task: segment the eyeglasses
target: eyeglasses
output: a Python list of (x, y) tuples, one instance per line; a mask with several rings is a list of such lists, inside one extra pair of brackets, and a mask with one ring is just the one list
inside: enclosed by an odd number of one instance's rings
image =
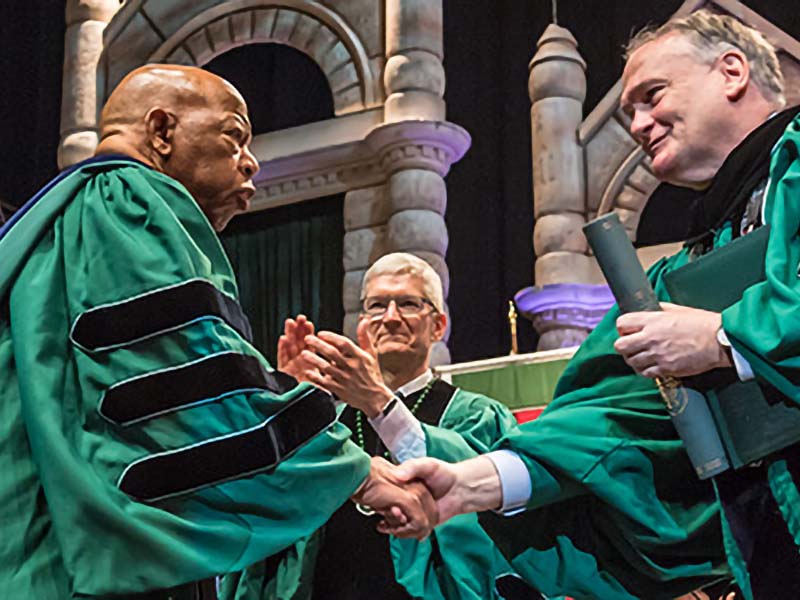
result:
[(375, 296), (364, 298), (362, 306), (362, 313), (372, 317), (376, 317), (383, 316), (388, 309), (391, 302), (395, 302), (396, 310), (403, 316), (415, 315), (420, 314), (427, 306), (436, 311), (436, 309), (432, 302), (426, 298), (412, 295), (402, 295), (400, 296)]

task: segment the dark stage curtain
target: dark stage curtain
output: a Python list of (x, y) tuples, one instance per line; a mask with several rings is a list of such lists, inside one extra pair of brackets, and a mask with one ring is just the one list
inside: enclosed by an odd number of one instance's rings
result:
[(255, 346), (276, 365), (276, 341), (282, 332), (285, 318), (302, 313), (309, 317), (319, 329), (340, 330), (343, 318), (342, 293), (343, 194), (239, 217), (221, 237), (237, 277), (242, 307), (253, 328)]
[[(276, 345), (286, 318), (302, 313), (311, 318), (318, 328), (340, 331), (344, 314), (342, 300), (343, 194), (236, 217), (223, 234), (222, 238), (238, 280), (243, 308), (253, 327), (255, 345), (276, 365)], [(205, 67), (230, 81), (240, 90), (248, 105), (254, 133), (260, 134), (334, 117), (332, 96), (323, 73), (307, 56), (289, 47), (275, 44), (255, 44), (236, 48), (214, 59)]]

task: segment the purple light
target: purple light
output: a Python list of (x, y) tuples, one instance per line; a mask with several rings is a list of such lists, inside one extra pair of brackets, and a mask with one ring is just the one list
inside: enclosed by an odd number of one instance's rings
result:
[(524, 315), (533, 320), (557, 321), (561, 324), (593, 329), (615, 302), (609, 286), (573, 283), (547, 285), (540, 287), (530, 287), (520, 290), (514, 297), (515, 304)]

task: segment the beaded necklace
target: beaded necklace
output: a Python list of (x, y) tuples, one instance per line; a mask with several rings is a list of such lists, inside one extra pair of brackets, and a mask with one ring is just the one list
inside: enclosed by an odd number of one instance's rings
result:
[[(415, 415), (417, 411), (438, 379), (439, 378), (432, 378), (423, 389), (422, 392), (410, 410), (411, 414)], [(366, 451), (363, 427), (363, 419), (361, 411), (356, 410), (356, 433), (358, 444), (361, 449)], [(368, 506), (356, 503), (356, 510), (363, 515), (370, 517), (377, 513), (375, 510)], [(390, 453), (387, 449), (383, 454), (386, 459), (391, 459)]]
[[(424, 401), (438, 378), (432, 378), (423, 389), (419, 397), (410, 409), (411, 415), (416, 415), (417, 411)], [(366, 450), (363, 426), (363, 419), (362, 412), (357, 410), (356, 413), (356, 434), (359, 447), (363, 450)], [(390, 458), (390, 453), (387, 449), (383, 454), (386, 458)]]

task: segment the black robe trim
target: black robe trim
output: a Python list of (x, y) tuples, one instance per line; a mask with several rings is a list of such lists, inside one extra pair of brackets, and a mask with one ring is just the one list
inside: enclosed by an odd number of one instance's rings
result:
[[(758, 184), (768, 177), (772, 150), (790, 123), (800, 111), (800, 106), (794, 106), (775, 115), (751, 132), (727, 157), (707, 189), (702, 191), (694, 191), (664, 183), (658, 186), (651, 196), (642, 213), (637, 232), (637, 246), (688, 240), (686, 244), (697, 244), (710, 245), (716, 232), (727, 221), (740, 222), (751, 194)], [(660, 235), (656, 232), (664, 229), (663, 221), (666, 215), (670, 223), (668, 234)], [(734, 238), (739, 236), (738, 227), (733, 227)], [(688, 213), (679, 209), (690, 204)]]
[[(410, 600), (411, 596), (403, 586), (396, 581), (388, 537), (379, 533), (374, 528), (380, 516), (368, 517), (360, 513), (352, 502), (346, 502), (332, 517), (322, 530), (322, 539), (315, 567), (313, 582), (313, 597), (328, 600), (371, 600), (378, 597), (382, 600)], [(414, 415), (422, 422), (437, 425), (457, 389), (438, 379)], [(382, 456), (387, 450), (366, 418), (362, 416), (362, 429), (365, 451), (372, 456)], [(358, 444), (355, 424), (357, 411), (346, 405), (340, 416), (340, 421), (349, 427), (353, 433), (351, 439)], [(403, 403), (411, 409), (423, 391), (419, 390), (403, 398)]]
[(278, 464), (335, 421), (336, 415), (332, 397), (319, 389), (314, 388), (281, 408), (278, 412), (256, 427), (195, 444), (191, 446), (146, 457), (129, 465), (122, 474), (118, 483), (119, 489), (136, 500), (147, 502), (153, 502), (231, 480), (274, 469)]
[(221, 292), (209, 281), (202, 279), (192, 279), (181, 283), (149, 291), (129, 299), (92, 308), (78, 316), (69, 335), (74, 344), (88, 351), (99, 351), (124, 346), (174, 330), (202, 319), (215, 318), (225, 322), (247, 340), (252, 341), (252, 332), (249, 322), (235, 299)]
[(283, 381), (279, 381), (277, 372), (268, 372), (257, 357), (231, 352), (226, 352), (209, 356), (189, 363), (138, 376), (115, 384), (108, 389), (100, 400), (98, 411), (104, 418), (118, 425), (126, 426), (176, 411), (215, 401), (236, 393), (266, 390), (279, 394), (289, 390)]
[[(416, 412), (415, 416), (420, 422), (429, 424), (438, 425), (451, 400), (458, 389), (438, 378), (432, 385), (427, 396)], [(383, 456), (388, 450), (366, 419), (362, 417), (362, 431), (364, 438), (365, 451), (372, 456)], [(354, 434), (353, 438), (356, 443), (355, 434), (356, 410), (346, 405), (339, 420), (349, 427)], [(410, 409), (416, 403), (423, 390), (419, 390), (403, 398), (404, 403)]]

